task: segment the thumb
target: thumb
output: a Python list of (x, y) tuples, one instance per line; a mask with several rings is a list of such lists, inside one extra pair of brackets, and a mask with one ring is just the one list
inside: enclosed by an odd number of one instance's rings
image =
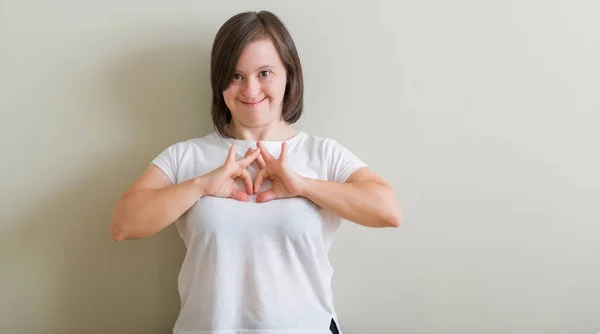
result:
[(234, 188), (231, 192), (228, 197), (239, 201), (247, 202), (248, 200), (248, 196), (246, 193)]
[(265, 191), (261, 193), (257, 196), (256, 201), (259, 203), (267, 202), (273, 200), (278, 199), (279, 197), (272, 188), (270, 189)]
[(260, 190), (263, 182), (267, 175), (267, 171), (265, 167), (264, 169), (262, 169), (257, 173), (256, 178), (254, 182), (254, 192), (252, 193), (258, 193)]

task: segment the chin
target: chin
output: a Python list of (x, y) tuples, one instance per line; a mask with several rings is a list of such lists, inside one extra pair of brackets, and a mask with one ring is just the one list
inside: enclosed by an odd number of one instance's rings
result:
[[(252, 127), (261, 127), (266, 125), (276, 120), (272, 116), (271, 112), (268, 110), (254, 110), (250, 111), (245, 111), (245, 116), (236, 118), (241, 121), (241, 123), (247, 126)], [(252, 115), (248, 115), (248, 113), (255, 113)]]

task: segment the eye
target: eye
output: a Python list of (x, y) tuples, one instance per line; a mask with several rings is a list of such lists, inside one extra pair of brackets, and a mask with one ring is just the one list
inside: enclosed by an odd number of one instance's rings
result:
[(262, 78), (266, 78), (270, 76), (271, 72), (270, 70), (264, 70), (259, 72), (259, 76)]
[(233, 80), (236, 81), (241, 80), (242, 78), (242, 76), (240, 74), (236, 73), (233, 76)]

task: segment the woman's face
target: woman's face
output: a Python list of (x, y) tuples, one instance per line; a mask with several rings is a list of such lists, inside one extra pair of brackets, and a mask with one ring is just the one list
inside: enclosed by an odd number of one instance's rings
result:
[(235, 72), (230, 84), (223, 93), (224, 100), (232, 115), (233, 121), (241, 123), (244, 127), (261, 127), (273, 121), (280, 121), (283, 101), (287, 80), (285, 68), (274, 45), (269, 38), (247, 45), (240, 56)]

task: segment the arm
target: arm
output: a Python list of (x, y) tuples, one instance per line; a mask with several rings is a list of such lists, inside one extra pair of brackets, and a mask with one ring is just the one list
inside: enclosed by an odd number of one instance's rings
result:
[(204, 189), (201, 176), (173, 186), (168, 177), (156, 166), (150, 165), (144, 174), (127, 190), (116, 204), (110, 224), (110, 234), (112, 239), (116, 241), (128, 239), (138, 239), (150, 236), (160, 231), (175, 221), (199, 199), (203, 196)]
[(357, 170), (349, 177), (345, 183), (339, 183), (328, 181), (306, 178), (300, 195), (312, 201), (316, 204), (332, 212), (345, 219), (367, 227), (399, 227), (401, 220), (401, 211), (393, 189), (383, 180), (368, 168), (364, 167)]
[[(382, 179), (367, 167), (359, 168), (350, 175), (344, 183), (307, 178), (300, 175), (289, 168), (287, 161), (287, 145), (283, 141), (280, 157), (275, 159), (264, 147), (262, 143), (257, 143), (262, 152), (260, 157), (257, 161), (261, 169), (257, 176), (254, 192), (258, 194), (256, 200), (260, 203), (277, 199), (301, 196), (345, 219), (367, 227), (399, 227), (401, 218), (400, 208), (392, 188)], [(271, 179), (271, 188), (260, 193), (262, 183), (265, 178)]]
[[(110, 225), (110, 233), (113, 240), (136, 239), (148, 237), (160, 231), (175, 221), (203, 196), (212, 196), (236, 199), (242, 201), (248, 201), (248, 194), (252, 194), (252, 180), (246, 167), (259, 156), (260, 150), (249, 150), (243, 158), (237, 161), (235, 159), (235, 145), (231, 145), (226, 162), (220, 167), (207, 174), (173, 185), (168, 177), (156, 166), (150, 165), (146, 171), (117, 202)], [(234, 182), (236, 178), (241, 178), (246, 186), (246, 193), (235, 188)]]

